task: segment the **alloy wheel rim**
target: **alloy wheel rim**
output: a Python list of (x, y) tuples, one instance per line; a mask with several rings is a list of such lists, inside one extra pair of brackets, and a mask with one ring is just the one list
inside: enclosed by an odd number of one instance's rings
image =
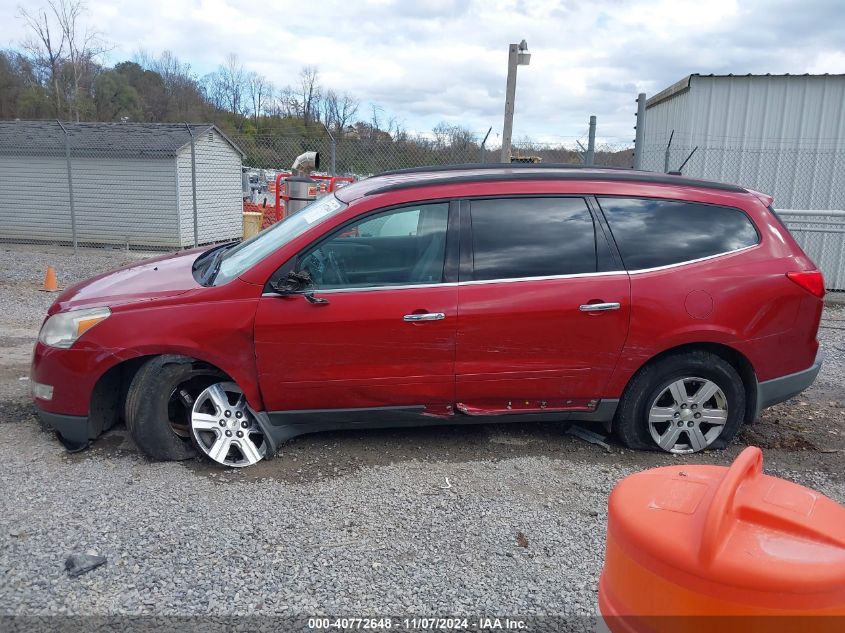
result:
[(211, 459), (220, 464), (231, 467), (243, 467), (252, 465), (265, 458), (266, 444), (263, 434), (247, 404), (242, 390), (233, 382), (219, 382), (211, 385), (201, 392), (194, 401), (191, 414), (191, 427), (192, 433), (200, 449)]
[(723, 390), (713, 381), (699, 377), (685, 377), (676, 380), (666, 386), (654, 400), (648, 412), (648, 426), (651, 436), (659, 448), (669, 453), (694, 453), (708, 448), (723, 433), (728, 417), (728, 402)]

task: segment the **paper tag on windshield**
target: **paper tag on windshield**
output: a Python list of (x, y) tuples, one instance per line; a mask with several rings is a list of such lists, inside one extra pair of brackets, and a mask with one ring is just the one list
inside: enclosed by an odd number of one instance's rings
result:
[(312, 208), (303, 213), (303, 217), (308, 224), (311, 224), (340, 208), (341, 203), (332, 196), (323, 199)]

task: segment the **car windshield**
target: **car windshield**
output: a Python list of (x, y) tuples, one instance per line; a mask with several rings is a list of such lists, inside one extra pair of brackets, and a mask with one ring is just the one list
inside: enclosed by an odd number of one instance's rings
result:
[(323, 197), (253, 237), (228, 250), (221, 258), (218, 272), (214, 279), (214, 285), (222, 285), (241, 274), (276, 250), (302, 234), (308, 229), (334, 215), (349, 206), (339, 200), (332, 194)]

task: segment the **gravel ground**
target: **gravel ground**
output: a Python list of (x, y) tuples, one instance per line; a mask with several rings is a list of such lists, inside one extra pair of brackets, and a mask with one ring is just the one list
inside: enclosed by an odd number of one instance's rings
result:
[[(845, 308), (828, 307), (820, 335), (828, 357), (818, 382), (802, 396), (769, 410), (726, 450), (683, 458), (590, 445), (552, 424), (520, 424), (325, 433), (293, 439), (276, 458), (243, 471), (219, 469), (205, 462), (151, 463), (138, 453), (123, 428), (115, 429), (82, 454), (68, 454), (36, 421), (27, 394), (28, 363), (34, 338), (52, 296), (37, 291), (47, 264), (57, 265), (61, 286), (142, 256), (136, 253), (92, 251), (75, 258), (60, 249), (0, 246), (0, 432), (0, 615), (98, 614), (217, 615), (245, 614), (382, 616), (393, 614), (594, 614), (603, 555), (607, 496), (620, 477), (648, 467), (682, 463), (728, 463), (750, 442), (765, 448), (766, 471), (817, 489), (845, 503), (845, 422)], [(107, 556), (107, 564), (77, 578), (69, 578), (62, 567), (68, 554), (88, 551)]]

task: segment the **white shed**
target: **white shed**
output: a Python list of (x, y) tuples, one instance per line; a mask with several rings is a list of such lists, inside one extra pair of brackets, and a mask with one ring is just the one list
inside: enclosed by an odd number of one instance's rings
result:
[(176, 248), (194, 245), (194, 201), (193, 164), (196, 169), (196, 192), (197, 240), (200, 244), (237, 238), (242, 232), (241, 150), (213, 124), (61, 123), (54, 121), (0, 121), (0, 241), (130, 245), (134, 247)]
[(704, 75), (692, 74), (649, 98), (646, 103), (642, 168), (663, 172), (666, 164), (666, 149), (670, 142), (668, 169), (675, 170), (696, 149), (683, 169), (684, 175), (738, 184), (774, 195), (777, 208), (826, 210), (845, 208), (845, 92), (845, 75)]

